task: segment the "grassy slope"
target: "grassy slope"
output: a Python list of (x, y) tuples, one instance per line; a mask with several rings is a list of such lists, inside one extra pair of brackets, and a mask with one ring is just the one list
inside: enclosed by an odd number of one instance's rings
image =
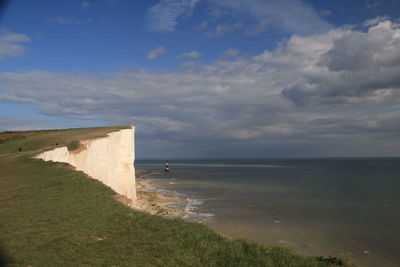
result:
[[(330, 266), (325, 262), (321, 262), (314, 258), (296, 255), (286, 248), (280, 247), (267, 247), (243, 240), (229, 240), (217, 234), (203, 225), (176, 220), (167, 219), (132, 210), (113, 200), (113, 192), (96, 180), (88, 179), (83, 173), (70, 170), (65, 164), (37, 160), (29, 158), (39, 150), (48, 148), (56, 144), (68, 144), (75, 140), (104, 135), (116, 128), (93, 128), (36, 133), (30, 134), (23, 138), (12, 138), (0, 144), (0, 247), (0, 264), (6, 263), (18, 266), (76, 266), (80, 265), (133, 266)], [(23, 153), (17, 153), (19, 146), (23, 149)]]
[(75, 148), (77, 141), (79, 140), (104, 136), (108, 133), (126, 127), (123, 126), (119, 127), (109, 127), (87, 128), (60, 130), (28, 131), (30, 132), (18, 132), (0, 133), (0, 155), (8, 153), (16, 153), (20, 147), (23, 152), (39, 150), (55, 146), (55, 144), (66, 146), (71, 146), (71, 149)]

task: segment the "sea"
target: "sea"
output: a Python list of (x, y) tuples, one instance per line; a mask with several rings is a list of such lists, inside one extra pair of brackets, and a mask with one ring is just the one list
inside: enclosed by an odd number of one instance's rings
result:
[(138, 169), (152, 170), (151, 174), (145, 177), (160, 193), (181, 198), (184, 202), (176, 204), (187, 211), (184, 219), (200, 222), (208, 225), (216, 231), (233, 238), (244, 238), (268, 245), (278, 245), (290, 247), (300, 254), (320, 256), (338, 256), (362, 266), (400, 266), (400, 158), (328, 158), (324, 159), (217, 159), (169, 160), (170, 172), (164, 172), (165, 160), (137, 160), (134, 165)]

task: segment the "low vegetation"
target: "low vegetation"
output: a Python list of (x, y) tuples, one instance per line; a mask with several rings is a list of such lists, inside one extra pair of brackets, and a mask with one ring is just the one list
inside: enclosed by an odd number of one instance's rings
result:
[(218, 234), (201, 224), (185, 222), (177, 219), (168, 219), (136, 211), (122, 205), (113, 199), (114, 192), (96, 180), (88, 178), (84, 173), (71, 170), (66, 164), (42, 161), (30, 158), (37, 152), (51, 147), (70, 144), (72, 141), (102, 136), (109, 132), (118, 129), (115, 127), (21, 133), (1, 133), (0, 137), (3, 141), (0, 145), (0, 265), (21, 266), (200, 266), (348, 266), (336, 259), (309, 257), (295, 254), (289, 248), (265, 246), (244, 240), (230, 240)]

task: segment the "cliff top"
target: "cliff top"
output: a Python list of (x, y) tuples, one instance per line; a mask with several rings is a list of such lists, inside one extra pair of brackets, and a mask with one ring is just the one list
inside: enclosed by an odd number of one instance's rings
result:
[(53, 130), (22, 131), (8, 131), (0, 133), (0, 155), (11, 153), (36, 151), (41, 150), (45, 150), (53, 148), (57, 146), (66, 146), (71, 150), (78, 148), (80, 140), (93, 139), (103, 137), (105, 137), (108, 133), (122, 129), (126, 129), (133, 126), (112, 126), (110, 127), (77, 128)]

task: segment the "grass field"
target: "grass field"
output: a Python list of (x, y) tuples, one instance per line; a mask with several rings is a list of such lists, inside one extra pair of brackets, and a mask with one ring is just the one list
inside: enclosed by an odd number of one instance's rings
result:
[[(48, 149), (56, 145), (69, 145), (76, 148), (77, 140), (102, 136), (119, 128), (116, 127), (34, 132), (6, 133), (0, 134), (0, 176), (0, 265), (8, 266), (283, 266), (339, 266), (339, 260), (308, 257), (294, 254), (290, 249), (283, 247), (268, 247), (244, 240), (230, 240), (216, 233), (203, 225), (175, 219), (167, 219), (132, 210), (122, 205), (113, 199), (114, 192), (96, 180), (87, 178), (84, 173), (71, 170), (65, 164), (41, 161), (30, 157), (39, 151)], [(345, 262), (341, 266), (348, 266)]]

